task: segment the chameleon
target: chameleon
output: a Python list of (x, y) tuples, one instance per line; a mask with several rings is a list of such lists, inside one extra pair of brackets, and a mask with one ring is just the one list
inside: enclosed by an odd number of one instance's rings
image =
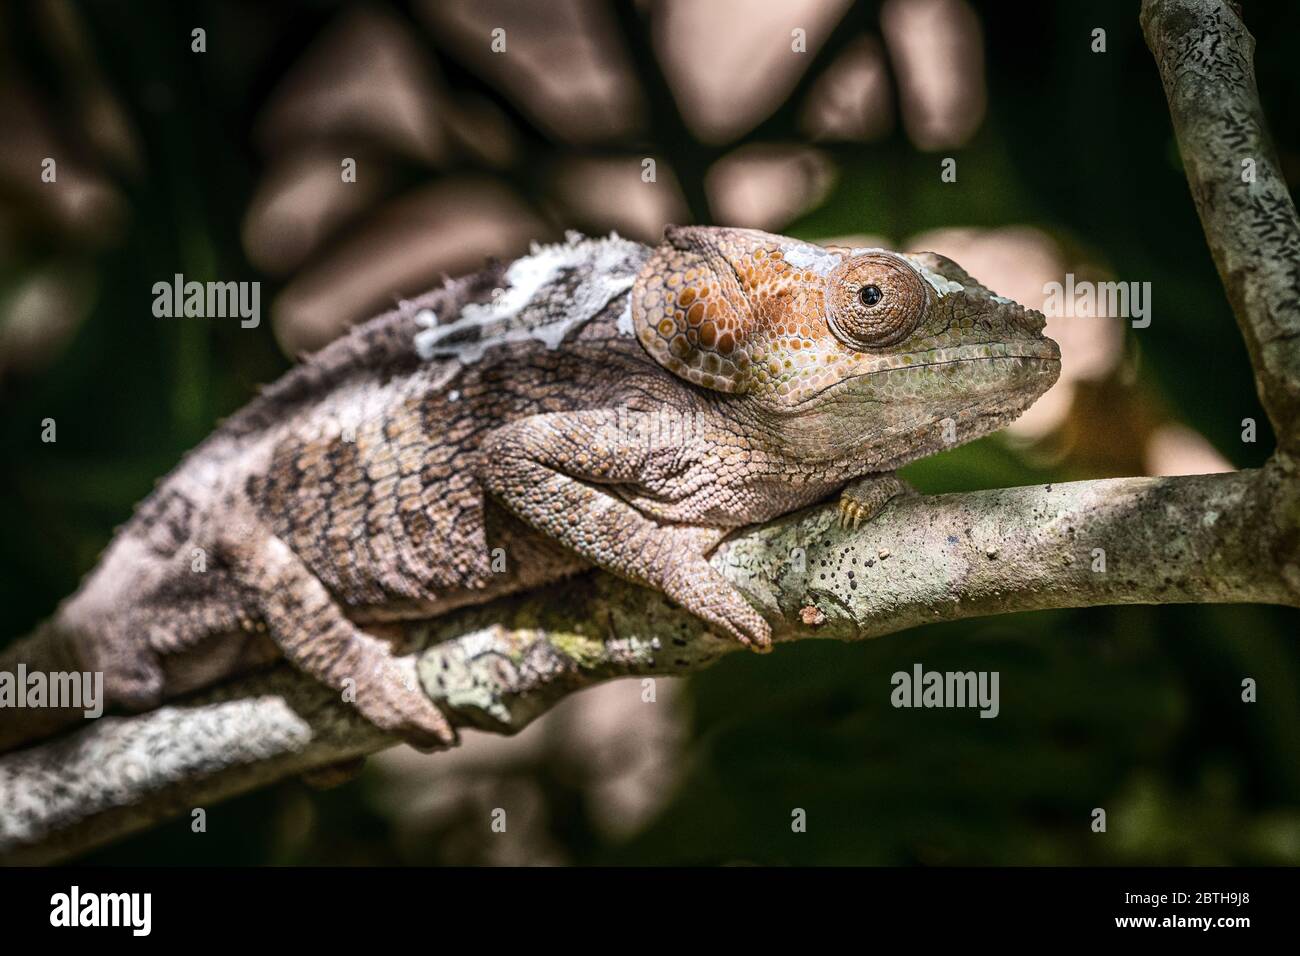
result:
[[(857, 526), (910, 489), (894, 472), (911, 461), (992, 432), (1016, 418), (1056, 381), (1061, 356), (1039, 313), (996, 294), (943, 255), (813, 243), (740, 227), (668, 226), (659, 245), (577, 235), (457, 279), (357, 326), (293, 368), (220, 425), (144, 498), (77, 589), (34, 636), (6, 650), (0, 669), (27, 666), (102, 672), (108, 706), (136, 711), (280, 657), (349, 699), (375, 726), (427, 750), (455, 744), (453, 726), (412, 680), (414, 660), (371, 632), (384, 622), (431, 616), (559, 579), (593, 566), (661, 592), (719, 633), (761, 652), (771, 647), (772, 627), (707, 559), (729, 532), (838, 495), (840, 522)], [(26, 739), (7, 719), (0, 749)]]

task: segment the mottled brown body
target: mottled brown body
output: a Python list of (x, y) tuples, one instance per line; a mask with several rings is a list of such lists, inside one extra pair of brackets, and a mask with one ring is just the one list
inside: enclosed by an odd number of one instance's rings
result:
[(658, 251), (616, 239), (571, 241), (440, 289), (360, 327), (296, 369), (223, 425), (166, 478), (117, 536), (99, 564), (46, 630), (45, 643), (86, 669), (102, 670), (112, 704), (138, 709), (279, 654), (350, 699), (375, 723), (424, 746), (454, 739), (445, 719), (414, 685), (411, 662), (357, 625), (427, 615), (548, 582), (592, 564), (662, 591), (719, 630), (760, 649), (770, 642), (769, 626), (706, 560), (727, 531), (793, 510), (844, 488), (843, 513), (854, 521), (870, 517), (903, 488), (891, 471), (910, 460), (992, 430), (1019, 414), (1055, 377), (1058, 356), (1037, 315), (994, 295), (942, 257), (903, 257), (880, 250), (827, 249), (747, 230), (673, 229)]
[[(538, 342), (505, 345), (481, 363), (458, 369), (445, 362), (418, 366), (409, 377), (370, 382), (347, 394), (329, 397), (314, 413), (308, 427), (286, 432), (275, 445), (267, 473), (250, 477), (249, 492), (276, 532), (360, 619), (390, 618), (431, 613), (555, 577), (549, 563), (562, 561), (561, 573), (581, 566), (490, 503), (480, 483), (483, 441), (496, 429), (518, 419), (547, 412), (572, 411), (637, 400), (645, 378), (657, 374), (634, 341), (614, 335), (612, 319), (596, 321), (585, 338), (565, 351), (550, 351)], [(339, 424), (351, 417), (342, 405), (372, 402), (378, 413), (355, 423), (355, 435), (345, 439)], [(505, 571), (492, 569), (492, 552), (499, 547), (505, 554)]]

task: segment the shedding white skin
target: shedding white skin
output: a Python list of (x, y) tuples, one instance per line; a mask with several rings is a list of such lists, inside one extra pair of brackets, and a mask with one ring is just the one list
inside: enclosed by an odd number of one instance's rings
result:
[(783, 251), (783, 259), (790, 265), (798, 269), (810, 271), (818, 275), (826, 276), (841, 263), (841, 256), (822, 247), (804, 244), (795, 244)]
[(631, 296), (627, 295), (625, 306), (618, 320), (617, 327), (619, 334), (625, 337), (631, 337), (635, 335), (635, 327), (632, 312)]
[[(594, 240), (569, 232), (566, 243), (532, 247), (530, 254), (517, 260), (506, 270), (504, 286), (490, 303), (467, 305), (455, 320), (444, 325), (420, 323), (426, 327), (415, 335), (415, 348), (422, 359), (451, 358), (465, 364), (479, 360), (492, 346), (530, 339), (541, 341), (548, 349), (556, 349), (569, 334), (602, 312), (616, 297), (628, 295), (649, 251), (643, 246), (614, 235)], [(619, 332), (631, 335), (630, 314), (619, 318)]]
[(941, 297), (951, 293), (956, 293), (964, 291), (963, 285), (935, 272), (911, 256), (907, 255), (901, 255), (921, 276), (935, 291), (937, 295)]
[[(620, 335), (634, 336), (630, 291), (649, 251), (643, 245), (620, 238), (615, 232), (603, 239), (590, 239), (570, 231), (565, 243), (533, 246), (529, 255), (516, 260), (506, 271), (504, 285), (490, 303), (467, 305), (455, 319), (442, 325), (433, 310), (425, 309), (415, 316), (420, 329), (413, 340), (417, 352), (423, 360), (454, 359), (465, 365), (479, 360), (492, 346), (532, 339), (542, 342), (549, 349), (556, 349), (571, 334), (622, 296), (624, 303), (615, 327)], [(843, 261), (843, 253), (808, 243), (794, 243), (784, 250), (784, 260), (795, 268), (826, 277)], [(909, 256), (902, 256), (940, 296), (962, 291), (964, 286), (937, 273)], [(889, 250), (853, 248), (850, 256)]]

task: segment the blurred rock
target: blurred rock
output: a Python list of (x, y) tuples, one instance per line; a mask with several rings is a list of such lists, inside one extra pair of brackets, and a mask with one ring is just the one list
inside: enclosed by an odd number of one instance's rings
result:
[(1221, 473), (1233, 471), (1233, 466), (1198, 432), (1184, 425), (1173, 423), (1166, 423), (1155, 430), (1148, 438), (1145, 449), (1145, 471), (1150, 476), (1173, 476)]
[(142, 167), (139, 144), (136, 133), (101, 68), (79, 11), (67, 0), (48, 0), (31, 8), (58, 61), (77, 111), (76, 120), (99, 157), (130, 175), (139, 175)]
[(15, 288), (0, 297), (0, 381), (14, 374), (30, 374), (43, 368), (56, 357), (89, 312), (95, 298), (94, 275), (86, 269), (63, 263), (24, 273)]
[(983, 120), (986, 107), (982, 31), (978, 17), (964, 0), (888, 0), (881, 6), (881, 24), (900, 88), (904, 129), (914, 144), (922, 150), (935, 150), (963, 145), (976, 131)]
[(359, 146), (379, 147), (429, 163), (445, 161), (448, 151), (447, 136), (439, 120), (443, 112), (432, 65), (406, 27), (391, 15), (368, 7), (345, 11), (331, 24), (289, 72), (266, 104), (256, 124), (255, 139), (262, 151), (274, 155), (308, 140), (345, 142), (348, 152), (338, 151), (337, 161)]
[(561, 206), (555, 212), (556, 217), (575, 227), (594, 234), (604, 234), (613, 229), (626, 237), (649, 243), (660, 242), (665, 225), (687, 223), (689, 214), (673, 171), (661, 158), (655, 158), (655, 182), (643, 181), (643, 157), (621, 158), (576, 158), (559, 164), (554, 174), (553, 191)]
[[(419, 9), (435, 35), (449, 48), (459, 51), (465, 60), (557, 138), (576, 145), (629, 137), (644, 124), (644, 108), (640, 92), (608, 9), (596, 0), (551, 0), (547, 3), (523, 4), (510, 0), (426, 0)], [(504, 52), (493, 52), (493, 30), (504, 30)]]
[(312, 150), (276, 157), (259, 183), (249, 205), (242, 228), (244, 250), (254, 266), (272, 275), (283, 275), (298, 267), (336, 228), (368, 207), (382, 194), (389, 168), (383, 158), (366, 155), (354, 156), (358, 164), (355, 182), (343, 182), (338, 151)]
[(886, 136), (893, 126), (894, 118), (889, 75), (882, 46), (876, 37), (865, 34), (851, 42), (814, 83), (803, 105), (801, 125), (814, 141), (865, 141)]
[(833, 184), (834, 166), (818, 151), (809, 147), (756, 144), (737, 149), (714, 164), (706, 174), (706, 186), (714, 219), (722, 224), (776, 231), (824, 198)]
[[(0, 89), (0, 116), (4, 117), (4, 136), (0, 138), (0, 186), (9, 196), (10, 201), (28, 207), (29, 218), (60, 234), (61, 239), (74, 245), (98, 247), (120, 242), (127, 212), (121, 193), (99, 172), (73, 156), (72, 152), (57, 140), (33, 101), (16, 88)], [(42, 178), (43, 161), (54, 159), (55, 181), (46, 183)]]
[(361, 225), (347, 239), (297, 277), (275, 298), (272, 323), (282, 348), (291, 356), (323, 346), (351, 325), (395, 306), (399, 300), (430, 288), (445, 275), (455, 275), (480, 268), (488, 257), (512, 258), (526, 250), (530, 241), (545, 239), (547, 227), (507, 189), (491, 181), (474, 178), (449, 178), (404, 196), (383, 207)]
[[(787, 0), (778, 4), (762, 0), (713, 0), (709, 3), (667, 0), (654, 8), (653, 37), (658, 57), (686, 124), (705, 142), (723, 143), (741, 136), (773, 112), (788, 96), (850, 4), (852, 0)], [(794, 52), (792, 30), (803, 29), (807, 52)]]

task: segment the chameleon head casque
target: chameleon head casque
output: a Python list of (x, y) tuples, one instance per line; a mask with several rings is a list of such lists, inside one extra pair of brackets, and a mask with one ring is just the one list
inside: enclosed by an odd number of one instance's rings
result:
[[(1044, 316), (990, 291), (951, 260), (934, 253), (901, 254), (882, 249), (818, 245), (754, 230), (670, 226), (633, 286), (632, 315), (638, 340), (663, 367), (696, 385), (737, 397), (755, 410), (793, 450), (815, 456), (865, 454), (885, 442), (901, 453), (880, 464), (893, 467), (949, 444), (968, 441), (1008, 424), (1053, 384), (1059, 373), (1059, 348), (1043, 334)], [(956, 433), (937, 441), (935, 424), (950, 418)], [(871, 429), (852, 427), (869, 417)]]

